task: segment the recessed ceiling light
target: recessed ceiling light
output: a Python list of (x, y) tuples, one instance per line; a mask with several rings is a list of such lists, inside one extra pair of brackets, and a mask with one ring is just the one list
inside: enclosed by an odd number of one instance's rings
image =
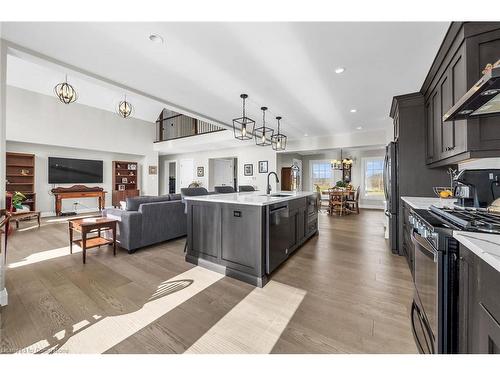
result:
[(305, 132), (304, 137), (307, 137), (309, 135), (306, 133)]
[(345, 70), (345, 68), (341, 67), (339, 67), (335, 69), (335, 73), (340, 74), (344, 72)]
[(357, 109), (351, 109), (350, 112), (352, 113), (356, 113), (357, 111)]
[(162, 36), (158, 34), (152, 34), (149, 36), (149, 40), (155, 43), (157, 43), (162, 44), (164, 41)]
[(357, 128), (356, 126), (356, 130), (361, 130), (364, 128), (362, 126), (358, 126)]

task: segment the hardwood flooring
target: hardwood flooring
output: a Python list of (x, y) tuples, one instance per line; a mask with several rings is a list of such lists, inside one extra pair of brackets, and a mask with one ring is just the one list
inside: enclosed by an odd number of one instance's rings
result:
[(87, 265), (82, 264), (81, 253), (69, 254), (67, 223), (53, 218), (43, 219), (40, 229), (25, 221), (9, 240), (6, 279), (10, 305), (2, 308), (0, 326), (0, 353), (24, 352), (133, 353), (416, 353), (409, 320), (409, 309), (413, 291), (410, 273), (404, 258), (391, 255), (383, 236), (383, 215), (381, 211), (362, 210), (361, 214), (335, 218), (320, 213), (319, 235), (312, 238), (275, 272), (270, 283), (261, 289), (184, 262), (183, 238), (142, 249), (131, 255), (120, 249), (114, 258), (111, 247), (90, 250), (87, 255)]

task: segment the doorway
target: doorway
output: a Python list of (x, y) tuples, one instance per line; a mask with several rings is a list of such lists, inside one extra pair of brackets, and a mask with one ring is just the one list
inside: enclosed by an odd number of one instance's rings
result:
[(237, 191), (237, 158), (231, 157), (226, 158), (219, 158), (209, 159), (209, 190), (213, 191), (215, 186), (231, 186)]
[(189, 186), (194, 180), (194, 160), (192, 159), (182, 159), (184, 160), (180, 160), (179, 171), (179, 183), (178, 185), (179, 189), (182, 188), (189, 187)]
[(167, 171), (166, 176), (167, 174), (167, 192), (170, 194), (176, 193), (176, 161), (172, 161), (168, 163)]

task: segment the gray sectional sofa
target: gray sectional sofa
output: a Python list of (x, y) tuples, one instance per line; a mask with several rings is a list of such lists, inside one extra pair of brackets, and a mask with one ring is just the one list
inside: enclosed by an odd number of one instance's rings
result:
[(120, 247), (127, 249), (130, 254), (139, 248), (182, 236), (187, 235), (187, 218), (185, 212), (185, 206), (181, 199), (181, 194), (169, 194), (161, 196), (146, 196), (127, 198), (125, 210), (119, 209), (106, 209), (102, 212), (104, 216), (117, 219), (119, 221), (117, 239), (119, 243)]

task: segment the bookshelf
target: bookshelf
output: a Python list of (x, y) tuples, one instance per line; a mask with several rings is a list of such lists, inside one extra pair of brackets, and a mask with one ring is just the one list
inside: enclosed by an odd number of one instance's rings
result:
[(10, 193), (21, 192), (28, 198), (22, 204), (29, 206), (31, 211), (36, 211), (35, 176), (35, 154), (16, 153), (8, 152), (6, 154), (6, 191)]
[(112, 204), (115, 208), (120, 205), (120, 201), (125, 201), (127, 197), (139, 196), (138, 181), (138, 162), (122, 161), (113, 161), (112, 171), (113, 175), (112, 177), (113, 181)]

